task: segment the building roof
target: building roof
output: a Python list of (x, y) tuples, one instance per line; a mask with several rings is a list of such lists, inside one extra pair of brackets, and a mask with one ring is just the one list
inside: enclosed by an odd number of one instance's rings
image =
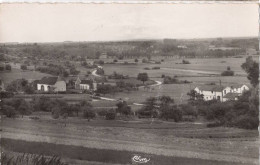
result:
[(230, 86), (232, 87), (230, 88), (239, 88), (243, 86), (245, 84), (235, 84)]
[(239, 96), (239, 93), (228, 93), (224, 96), (223, 97), (223, 98), (234, 99)]
[(204, 91), (211, 91), (222, 92), (225, 87), (226, 89), (226, 87), (218, 85), (204, 85), (199, 87), (198, 86), (199, 90)]
[(42, 84), (53, 85), (57, 82), (58, 78), (59, 77), (43, 77), (38, 83), (38, 84)]
[(92, 84), (94, 82), (91, 80), (81, 80), (80, 84)]

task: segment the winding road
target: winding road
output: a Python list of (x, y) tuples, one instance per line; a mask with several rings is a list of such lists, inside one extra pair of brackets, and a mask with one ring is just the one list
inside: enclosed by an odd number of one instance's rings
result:
[[(109, 98), (105, 97), (98, 97), (102, 100), (111, 101), (118, 101), (118, 99)], [(151, 87), (159, 86), (163, 84), (161, 83), (163, 82), (155, 80), (156, 84), (148, 85)], [(96, 69), (91, 72), (93, 76), (99, 77), (103, 77), (102, 76), (97, 74), (96, 71), (97, 73), (97, 69)], [(133, 105), (143, 106), (145, 104), (137, 103), (133, 103)], [(141, 86), (139, 87), (143, 87), (145, 86)], [(102, 66), (97, 66), (100, 67)]]

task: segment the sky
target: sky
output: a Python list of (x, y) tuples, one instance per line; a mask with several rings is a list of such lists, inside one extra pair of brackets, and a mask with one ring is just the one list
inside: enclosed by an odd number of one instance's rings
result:
[(258, 4), (37, 4), (0, 4), (0, 42), (51, 42), (74, 41), (105, 41), (145, 39), (159, 39), (168, 38), (183, 39), (204, 38), (227, 37), (257, 37), (259, 28), (258, 19)]

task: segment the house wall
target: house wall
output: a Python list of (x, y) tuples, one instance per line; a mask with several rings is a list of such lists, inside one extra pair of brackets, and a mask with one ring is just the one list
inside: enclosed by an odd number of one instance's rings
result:
[[(51, 89), (52, 85), (42, 84), (37, 84), (37, 90), (41, 91), (42, 87), (41, 89), (42, 85), (44, 90), (43, 91), (47, 92), (47, 90), (48, 92), (50, 87)], [(48, 87), (49, 87), (49, 88), (48, 89)]]
[(242, 86), (238, 88), (233, 88), (232, 91), (234, 93), (240, 93), (241, 94), (245, 91), (249, 90), (249, 87), (245, 85)]
[(89, 90), (90, 88), (91, 87), (87, 84), (80, 84), (80, 89), (83, 90)]
[(66, 85), (65, 81), (57, 81), (54, 86), (54, 91), (66, 91)]
[(215, 99), (218, 99), (218, 96), (221, 102), (223, 100), (222, 97), (223, 99), (222, 92), (210, 91), (203, 91), (199, 90), (199, 88), (197, 87), (194, 89), (197, 93), (202, 94), (203, 94), (203, 99), (207, 101)]

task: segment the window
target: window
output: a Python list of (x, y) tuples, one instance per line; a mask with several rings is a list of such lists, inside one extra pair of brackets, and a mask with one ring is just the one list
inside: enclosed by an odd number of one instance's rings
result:
[(226, 94), (226, 90), (224, 90), (224, 94)]
[(213, 91), (211, 91), (212, 93), (213, 95)]
[(220, 96), (217, 96), (217, 100), (220, 100)]
[(48, 91), (50, 91), (50, 86), (46, 87), (48, 88)]
[(44, 87), (45, 86), (41, 85), (41, 91), (44, 91)]

